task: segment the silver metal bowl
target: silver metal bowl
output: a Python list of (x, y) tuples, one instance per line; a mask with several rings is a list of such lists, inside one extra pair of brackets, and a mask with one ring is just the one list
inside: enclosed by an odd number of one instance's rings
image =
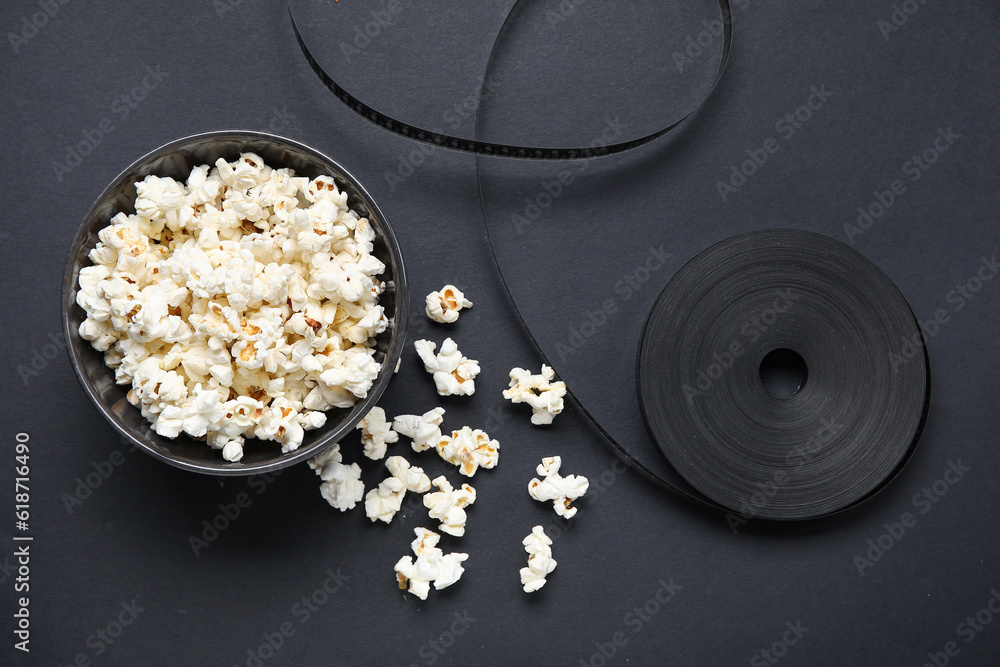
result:
[[(129, 166), (102, 192), (86, 215), (71, 245), (65, 270), (62, 293), (63, 326), (71, 363), (84, 389), (96, 407), (121, 435), (158, 459), (187, 470), (216, 475), (245, 475), (271, 471), (300, 462), (326, 449), (347, 434), (378, 401), (391, 378), (403, 349), (408, 308), (407, 282), (399, 246), (384, 214), (358, 180), (335, 160), (306, 145), (274, 135), (251, 131), (215, 131), (178, 139), (152, 151)], [(87, 315), (76, 303), (79, 269), (90, 264), (88, 254), (98, 241), (97, 233), (119, 212), (134, 213), (135, 183), (150, 174), (184, 181), (194, 166), (213, 163), (220, 157), (233, 162), (244, 151), (258, 154), (273, 168), (293, 168), (297, 176), (315, 177), (324, 174), (332, 176), (341, 190), (348, 193), (348, 206), (370, 221), (376, 233), (374, 254), (387, 266), (381, 277), (386, 287), (380, 299), (389, 320), (389, 327), (377, 337), (375, 358), (383, 367), (366, 398), (357, 402), (351, 409), (329, 409), (325, 427), (306, 432), (300, 448), (283, 454), (279, 442), (247, 439), (241, 462), (225, 462), (220, 451), (184, 435), (172, 439), (159, 436), (145, 417), (125, 399), (129, 385), (117, 385), (113, 371), (105, 365), (103, 355), (78, 335), (79, 327)]]

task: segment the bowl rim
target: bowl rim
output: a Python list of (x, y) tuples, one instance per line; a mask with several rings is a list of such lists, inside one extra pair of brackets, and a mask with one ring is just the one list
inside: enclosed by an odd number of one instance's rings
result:
[[(306, 144), (274, 133), (235, 129), (208, 131), (185, 136), (166, 143), (146, 153), (124, 168), (104, 189), (87, 210), (73, 237), (63, 274), (60, 305), (62, 326), (67, 352), (76, 377), (90, 401), (119, 434), (129, 442), (159, 460), (181, 469), (206, 474), (224, 476), (244, 476), (271, 472), (294, 465), (327, 449), (347, 435), (378, 402), (392, 378), (404, 348), (409, 305), (408, 285), (400, 246), (387, 217), (371, 194), (355, 176), (338, 161)], [(249, 464), (222, 460), (197, 462), (175, 458), (163, 453), (119, 424), (86, 377), (71, 337), (80, 335), (71, 327), (70, 294), (74, 301), (78, 287), (73, 279), (77, 251), (86, 236), (91, 223), (107, 200), (123, 186), (132, 172), (151, 161), (165, 156), (183, 146), (209, 140), (266, 141), (281, 147), (289, 147), (307, 154), (319, 161), (330, 165), (352, 185), (364, 200), (377, 224), (377, 228), (388, 249), (394, 263), (395, 308), (392, 331), (379, 375), (365, 398), (359, 400), (352, 412), (339, 426), (312, 444), (281, 455), (275, 460)]]

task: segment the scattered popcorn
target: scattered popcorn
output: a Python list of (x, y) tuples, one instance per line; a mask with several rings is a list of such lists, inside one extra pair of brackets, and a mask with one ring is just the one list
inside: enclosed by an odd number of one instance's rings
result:
[(498, 441), (490, 438), (484, 431), (478, 429), (474, 430), (467, 426), (457, 431), (453, 431), (451, 436), (441, 436), (436, 443), (436, 449), (441, 458), (459, 468), (459, 473), (472, 478), (479, 467), (490, 469), (494, 468), (498, 462), (500, 445)]
[(427, 295), (425, 310), (428, 317), (433, 320), (440, 323), (454, 323), (458, 319), (460, 309), (473, 307), (473, 303), (466, 298), (463, 293), (454, 286), (449, 284), (444, 286), (440, 291), (434, 291)]
[[(374, 338), (389, 325), (378, 299), (384, 287), (377, 278), (386, 268), (372, 253), (375, 234), (369, 222), (347, 207), (347, 197), (329, 176), (296, 177), (290, 169), (271, 169), (259, 156), (247, 152), (231, 164), (223, 159), (192, 169), (186, 183), (150, 175), (136, 184), (135, 214), (118, 213), (98, 235), (100, 240), (88, 255), (94, 265), (80, 269), (77, 302), (87, 313), (79, 334), (103, 353), (119, 384), (132, 385), (127, 395), (162, 437), (202, 437), (228, 461), (240, 461), (245, 437), (276, 440), (284, 453), (300, 447), (305, 430), (322, 427), (330, 407), (349, 407), (366, 397), (382, 367), (375, 360)], [(341, 470), (338, 489), (352, 488)]]
[(434, 354), (436, 344), (427, 340), (416, 340), (414, 346), (428, 373), (432, 374), (438, 394), (443, 396), (456, 395), (472, 395), (475, 390), (474, 378), (480, 373), (479, 362), (465, 358), (458, 349), (456, 344), (451, 338), (447, 338), (442, 344), (438, 355)]
[(558, 515), (568, 519), (576, 514), (578, 508), (569, 506), (572, 501), (583, 496), (589, 488), (589, 482), (585, 476), (571, 475), (565, 477), (559, 476), (559, 471), (561, 464), (561, 458), (556, 456), (543, 458), (541, 464), (536, 468), (537, 474), (545, 476), (543, 481), (533, 477), (528, 486), (528, 492), (533, 499), (544, 502), (551, 500), (555, 510)]
[(411, 466), (402, 456), (393, 456), (386, 459), (386, 466), (392, 476), (380, 483), (378, 487), (369, 491), (365, 498), (366, 515), (373, 521), (380, 520), (388, 524), (402, 506), (402, 502), (406, 492), (424, 493), (431, 489), (431, 482), (421, 467)]
[(412, 439), (412, 447), (415, 452), (421, 452), (436, 447), (442, 436), (440, 428), (445, 410), (440, 406), (422, 415), (402, 415), (395, 418), (392, 425), (393, 430), (400, 434)]
[(362, 430), (361, 441), (364, 447), (364, 455), (370, 459), (377, 460), (384, 458), (387, 448), (387, 444), (398, 442), (399, 434), (391, 429), (391, 425), (387, 423), (384, 410), (380, 407), (375, 407), (358, 423), (357, 428)]
[(354, 508), (357, 503), (362, 500), (364, 493), (364, 485), (360, 478), (361, 470), (357, 463), (348, 466), (343, 464), (339, 445), (335, 445), (324, 452), (309, 460), (309, 464), (321, 477), (323, 481), (320, 488), (321, 494), (328, 503), (342, 512)]
[(520, 576), (524, 591), (529, 593), (536, 591), (545, 585), (547, 575), (555, 569), (557, 563), (552, 557), (551, 545), (553, 541), (545, 534), (542, 526), (536, 525), (528, 536), (522, 542), (526, 551), (529, 555), (526, 567), (520, 569)]
[(403, 556), (394, 566), (400, 590), (407, 590), (421, 599), (426, 600), (431, 582), (437, 591), (447, 587), (459, 580), (464, 571), (462, 564), (469, 556), (464, 553), (453, 553), (445, 554), (437, 546), (441, 535), (422, 527), (414, 528), (416, 539), (410, 544), (417, 561), (410, 556)]
[(475, 489), (468, 484), (463, 484), (459, 490), (455, 490), (443, 475), (433, 479), (432, 484), (438, 488), (439, 492), (427, 493), (423, 499), (424, 505), (428, 508), (430, 517), (440, 521), (439, 529), (443, 532), (459, 538), (464, 535), (467, 516), (464, 508), (474, 503), (476, 499)]
[(533, 375), (527, 370), (519, 368), (512, 369), (509, 374), (511, 379), (509, 389), (503, 391), (503, 397), (508, 399), (515, 403), (526, 403), (532, 407), (531, 423), (538, 425), (551, 424), (555, 415), (559, 414), (564, 408), (564, 397), (567, 391), (565, 383), (561, 381), (552, 382), (555, 376), (552, 368), (546, 365), (542, 365), (541, 374)]

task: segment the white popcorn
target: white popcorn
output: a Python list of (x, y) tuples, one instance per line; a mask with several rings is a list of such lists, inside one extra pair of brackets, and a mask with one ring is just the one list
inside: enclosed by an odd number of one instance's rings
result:
[(308, 464), (317, 474), (321, 475), (322, 468), (328, 463), (333, 462), (341, 463), (342, 459), (339, 443), (334, 445), (308, 460)]
[(534, 499), (542, 502), (553, 501), (554, 509), (558, 515), (568, 519), (574, 516), (577, 511), (577, 507), (569, 507), (572, 501), (583, 496), (589, 488), (589, 482), (585, 476), (571, 475), (563, 477), (558, 473), (561, 466), (561, 458), (557, 456), (543, 458), (541, 464), (536, 468), (537, 474), (544, 476), (542, 480), (534, 478), (529, 482), (528, 489), (529, 495)]
[(401, 590), (406, 590), (425, 601), (431, 585), (438, 591), (457, 582), (464, 571), (462, 564), (469, 556), (464, 553), (453, 553), (445, 554), (437, 545), (440, 539), (440, 535), (425, 528), (418, 527), (414, 529), (417, 538), (410, 544), (417, 561), (409, 556), (402, 557), (393, 568), (397, 574), (397, 582)]
[(387, 423), (384, 410), (380, 407), (375, 407), (358, 423), (357, 428), (362, 430), (361, 441), (364, 447), (363, 455), (374, 460), (380, 460), (385, 456), (388, 444), (398, 442), (399, 434), (391, 429), (391, 425)]
[(366, 515), (373, 521), (380, 520), (388, 524), (402, 506), (402, 501), (407, 491), (418, 493), (424, 493), (430, 489), (430, 480), (421, 468), (409, 464), (402, 456), (391, 456), (386, 461), (386, 466), (391, 475), (365, 496)]
[(342, 511), (353, 509), (357, 503), (361, 501), (364, 495), (364, 484), (360, 481), (361, 470), (356, 462), (348, 466), (334, 463), (330, 468), (329, 475), (324, 471), (324, 481), (321, 485), (321, 494), (331, 506)]
[(365, 495), (365, 505), (366, 515), (372, 522), (379, 520), (389, 523), (402, 506), (402, 501), (406, 491), (405, 485), (395, 477), (389, 477)]
[(170, 212), (176, 212), (183, 204), (186, 193), (185, 188), (171, 178), (160, 178), (150, 174), (141, 182), (135, 184), (137, 195), (135, 203), (136, 214), (151, 220), (162, 218)]
[(365, 398), (374, 381), (381, 369), (381, 365), (374, 360), (374, 352), (372, 348), (354, 346), (345, 351), (341, 366), (324, 371), (320, 376), (321, 382), (328, 386), (339, 386), (354, 394), (358, 398)]
[(227, 441), (222, 450), (223, 458), (228, 461), (233, 461), (233, 462), (241, 460), (243, 455), (243, 442), (242, 438)]
[(432, 374), (438, 394), (443, 396), (456, 395), (472, 395), (475, 390), (474, 378), (480, 373), (479, 362), (465, 358), (458, 349), (457, 345), (451, 338), (447, 338), (442, 344), (439, 353), (434, 354), (436, 344), (427, 340), (416, 340), (414, 346), (428, 373)]
[(467, 516), (464, 508), (474, 503), (476, 499), (475, 489), (468, 484), (463, 484), (460, 489), (455, 490), (444, 476), (440, 476), (431, 481), (440, 491), (426, 494), (423, 499), (424, 504), (429, 510), (429, 517), (440, 521), (439, 529), (443, 532), (457, 537), (464, 536)]
[[(118, 213), (98, 233), (99, 241), (89, 254), (93, 265), (81, 268), (76, 301), (87, 315), (79, 328), (80, 336), (102, 352), (120, 384), (132, 384), (126, 395), (162, 436), (203, 438), (228, 461), (241, 460), (246, 437), (276, 440), (286, 453), (300, 447), (306, 430), (323, 427), (329, 407), (347, 408), (368, 395), (382, 367), (375, 360), (374, 339), (389, 326), (385, 311), (377, 302), (385, 286), (376, 278), (386, 267), (373, 255), (375, 234), (369, 222), (347, 208), (347, 197), (330, 177), (302, 178), (287, 169), (271, 170), (257, 154), (245, 153), (232, 163), (222, 160), (193, 168), (184, 183), (151, 175), (136, 184), (135, 213)], [(363, 488), (352, 466), (342, 466), (329, 472), (324, 494), (332, 504), (345, 507), (360, 499)], [(377, 432), (372, 423), (370, 454), (392, 441), (392, 431)]]
[(489, 437), (484, 431), (466, 426), (459, 430), (452, 432), (451, 436), (441, 436), (436, 443), (436, 449), (441, 458), (454, 465), (458, 466), (460, 473), (471, 478), (480, 467), (490, 469), (495, 467), (498, 462), (500, 445), (498, 441)]
[(456, 287), (450, 284), (445, 286), (439, 291), (434, 291), (427, 295), (425, 301), (425, 312), (430, 319), (440, 323), (454, 323), (458, 319), (460, 309), (473, 307), (473, 303)]
[(426, 493), (431, 487), (431, 483), (429, 479), (422, 469), (416, 466), (411, 466), (407, 460), (400, 456), (391, 456), (386, 461), (386, 466), (392, 476), (402, 482), (407, 490), (416, 493)]
[(324, 452), (309, 460), (309, 464), (320, 476), (323, 481), (320, 487), (321, 495), (333, 507), (343, 512), (354, 508), (356, 504), (362, 500), (364, 493), (364, 485), (360, 478), (361, 470), (357, 463), (346, 465), (342, 463), (342, 456), (338, 445), (335, 445)]
[(563, 410), (566, 391), (566, 384), (561, 381), (553, 382), (554, 372), (552, 368), (546, 365), (542, 365), (541, 374), (533, 375), (525, 369), (515, 368), (510, 371), (510, 382), (509, 389), (503, 391), (503, 397), (508, 399), (515, 403), (526, 403), (532, 407), (531, 423), (538, 425), (551, 424), (555, 415), (559, 414)]
[(520, 577), (524, 592), (535, 592), (546, 584), (546, 576), (554, 570), (557, 563), (552, 557), (551, 545), (553, 541), (545, 534), (542, 526), (536, 525), (528, 536), (522, 542), (526, 551), (529, 555), (526, 567), (520, 569)]
[(445, 410), (441, 407), (437, 407), (422, 415), (403, 415), (395, 417), (392, 427), (397, 433), (412, 438), (412, 447), (415, 452), (421, 452), (436, 447), (442, 436), (440, 428)]

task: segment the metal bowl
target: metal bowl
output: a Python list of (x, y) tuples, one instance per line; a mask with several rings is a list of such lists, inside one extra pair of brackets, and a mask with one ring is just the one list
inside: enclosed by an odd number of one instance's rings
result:
[[(378, 401), (391, 378), (403, 349), (408, 305), (407, 284), (399, 246), (384, 214), (358, 180), (335, 160), (306, 145), (274, 135), (251, 131), (214, 131), (182, 138), (155, 149), (129, 166), (101, 194), (85, 216), (71, 246), (63, 280), (62, 299), (63, 328), (72, 365), (90, 401), (122, 436), (158, 459), (187, 470), (216, 475), (246, 475), (271, 471), (298, 463), (326, 449), (347, 434)], [(114, 372), (105, 364), (103, 355), (77, 333), (87, 313), (75, 303), (80, 269), (91, 264), (88, 254), (98, 241), (97, 233), (119, 212), (134, 213), (135, 183), (150, 174), (184, 181), (194, 166), (213, 163), (220, 157), (233, 162), (245, 151), (260, 155), (271, 168), (293, 168), (297, 176), (315, 177), (324, 174), (332, 176), (341, 190), (348, 193), (348, 206), (370, 221), (376, 234), (374, 254), (385, 264), (386, 270), (380, 277), (386, 285), (379, 302), (384, 307), (389, 321), (387, 329), (377, 337), (375, 359), (383, 366), (367, 396), (349, 409), (330, 409), (325, 427), (306, 432), (299, 449), (282, 454), (280, 443), (247, 438), (241, 462), (226, 462), (218, 451), (185, 435), (173, 439), (159, 436), (148, 421), (125, 397), (130, 385), (116, 385)]]

